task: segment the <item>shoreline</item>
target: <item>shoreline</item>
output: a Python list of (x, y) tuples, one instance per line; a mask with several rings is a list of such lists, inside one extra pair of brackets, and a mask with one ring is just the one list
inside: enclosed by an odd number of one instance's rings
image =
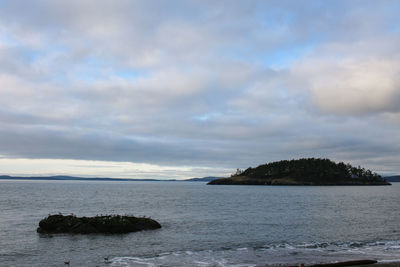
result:
[(363, 266), (379, 267), (400, 267), (400, 261), (392, 262), (379, 262), (378, 260), (378, 263), (370, 265), (360, 265), (358, 266), (365, 267)]
[(296, 265), (292, 264), (290, 264), (286, 265), (286, 264), (271, 265), (265, 264), (267, 265), (258, 265), (254, 267), (332, 267), (340, 267), (344, 266), (349, 267), (353, 266), (364, 267), (400, 267), (400, 260), (398, 261), (388, 261), (382, 260), (384, 261), (377, 261), (376, 263), (366, 264), (351, 264), (350, 261), (342, 262), (321, 263), (319, 264), (310, 264), (300, 263)]

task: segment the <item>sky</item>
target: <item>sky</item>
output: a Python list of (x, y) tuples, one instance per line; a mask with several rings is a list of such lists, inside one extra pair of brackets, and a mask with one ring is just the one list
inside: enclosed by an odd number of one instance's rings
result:
[(122, 0), (118, 1), (92, 0), (44, 1), (0, 0), (0, 174), (23, 175), (67, 175), (98, 177), (177, 179), (208, 176), (226, 176), (240, 168), (254, 167), (272, 161), (310, 157), (326, 158), (368, 168), (383, 175), (400, 174), (400, 1), (379, 0), (229, 1)]

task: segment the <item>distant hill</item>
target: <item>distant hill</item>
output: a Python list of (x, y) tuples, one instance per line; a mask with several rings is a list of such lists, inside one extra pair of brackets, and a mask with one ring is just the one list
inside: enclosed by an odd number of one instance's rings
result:
[(32, 176), (26, 177), (18, 176), (0, 175), (0, 180), (59, 180), (63, 181), (64, 180), (87, 181), (168, 181), (172, 182), (177, 181), (202, 182), (208, 182), (216, 179), (221, 177), (214, 177), (212, 176), (200, 178), (193, 178), (182, 180), (171, 179), (167, 180), (153, 179), (135, 179), (113, 178), (88, 178), (84, 177), (64, 176), (59, 175), (57, 176)]
[(274, 162), (261, 165), (255, 168), (250, 167), (243, 171), (239, 170), (229, 178), (222, 178), (211, 181), (209, 184), (239, 185), (391, 185), (387, 181), (377, 174), (360, 167), (354, 167), (349, 164), (340, 163), (336, 163), (328, 159), (305, 158), (296, 160), (283, 160), (278, 162)]
[(389, 182), (400, 182), (400, 175), (395, 175), (397, 176), (393, 176), (385, 177), (385, 179)]
[[(83, 177), (65, 176), (34, 176), (24, 177), (16, 176), (0, 175), (0, 180), (10, 179), (11, 180), (67, 180), (88, 181), (160, 181), (162, 180), (152, 179), (134, 179), (114, 178), (87, 178)], [(176, 181), (174, 180), (166, 180), (169, 181)]]
[(209, 177), (198, 178), (194, 178), (186, 179), (183, 181), (199, 182), (207, 182), (217, 179), (222, 178), (223, 177), (219, 177), (207, 176)]

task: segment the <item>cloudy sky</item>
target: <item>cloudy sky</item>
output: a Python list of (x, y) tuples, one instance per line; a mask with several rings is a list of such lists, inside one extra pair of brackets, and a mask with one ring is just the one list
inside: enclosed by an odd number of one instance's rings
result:
[(0, 0), (0, 174), (27, 175), (69, 174), (82, 176), (148, 178), (182, 178), (229, 174), (237, 168), (245, 168), (276, 160), (304, 157), (321, 157), (363, 166), (384, 175), (400, 173), (400, 1), (380, 0), (229, 1), (174, 1), (168, 0), (148, 1), (59, 0), (38, 1)]

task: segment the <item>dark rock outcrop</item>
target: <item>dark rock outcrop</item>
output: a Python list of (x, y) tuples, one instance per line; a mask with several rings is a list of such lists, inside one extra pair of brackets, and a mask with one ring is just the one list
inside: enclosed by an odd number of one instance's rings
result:
[(46, 218), (40, 221), (37, 230), (38, 233), (75, 233), (79, 234), (100, 233), (113, 234), (133, 232), (144, 230), (148, 230), (161, 228), (161, 225), (156, 221), (150, 218), (129, 216), (111, 215), (88, 217), (77, 217), (74, 215), (66, 215), (58, 214), (56, 215), (50, 215)]

